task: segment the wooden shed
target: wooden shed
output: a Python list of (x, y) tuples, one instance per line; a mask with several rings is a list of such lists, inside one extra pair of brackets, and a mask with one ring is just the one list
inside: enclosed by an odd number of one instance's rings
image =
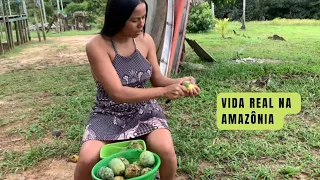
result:
[(24, 0), (0, 0), (0, 54), (4, 54), (5, 51), (11, 50), (15, 48), (15, 46), (18, 46), (28, 42), (29, 41), (31, 41), (31, 38), (28, 26), (28, 15), (26, 5)]

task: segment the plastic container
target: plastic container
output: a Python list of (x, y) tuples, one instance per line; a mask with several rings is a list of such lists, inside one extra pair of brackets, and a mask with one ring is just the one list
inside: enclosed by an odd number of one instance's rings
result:
[[(130, 163), (134, 163), (132, 162), (139, 160), (140, 154), (145, 151), (136, 149), (133, 149), (129, 150), (117, 153), (110, 156), (101, 160), (92, 168), (91, 175), (94, 180), (102, 180), (97, 176), (99, 169), (103, 166), (108, 166), (110, 160), (116, 157), (120, 156), (125, 157)], [(127, 179), (130, 180), (154, 180), (156, 176), (161, 163), (160, 157), (157, 154), (153, 153), (153, 154), (155, 158), (155, 162), (154, 166), (151, 171), (141, 176), (133, 178)]]
[(129, 146), (130, 142), (136, 142), (140, 143), (143, 147), (144, 152), (146, 149), (146, 145), (144, 141), (142, 140), (129, 140), (131, 141), (126, 141), (120, 142), (104, 145), (100, 150), (100, 158), (103, 159), (109, 157), (109, 156), (119, 152), (124, 148)]

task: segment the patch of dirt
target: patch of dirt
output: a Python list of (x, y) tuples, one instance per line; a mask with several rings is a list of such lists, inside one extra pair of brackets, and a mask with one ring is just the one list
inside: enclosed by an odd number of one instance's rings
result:
[(177, 180), (191, 180), (192, 179), (189, 175), (185, 174), (177, 174), (176, 178), (174, 179)]
[(49, 159), (40, 163), (39, 165), (32, 168), (20, 174), (12, 174), (5, 178), (4, 180), (34, 180), (32, 179), (41, 180), (60, 180), (73, 179), (73, 174), (76, 164), (71, 162), (67, 162), (66, 160), (60, 159)]
[(280, 60), (274, 59), (263, 59), (255, 58), (247, 57), (249, 58), (233, 59), (232, 58), (232, 62), (239, 63), (278, 63), (285, 62)]
[[(23, 51), (16, 55), (6, 58), (0, 60), (0, 74), (8, 73), (8, 72), (21, 70), (26, 69), (40, 69), (44, 68), (48, 66), (56, 66), (72, 64), (84, 64), (88, 63), (87, 58), (85, 51), (85, 46), (88, 41), (94, 36), (92, 35), (88, 36), (81, 36), (59, 37), (52, 37), (46, 38), (54, 43), (42, 43), (40, 46), (26, 47)], [(36, 39), (32, 40), (36, 42)]]

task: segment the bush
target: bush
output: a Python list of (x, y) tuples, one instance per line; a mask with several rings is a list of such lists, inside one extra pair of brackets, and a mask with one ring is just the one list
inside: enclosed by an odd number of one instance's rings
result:
[(104, 17), (100, 16), (99, 15), (96, 19), (97, 28), (100, 29), (102, 29), (104, 24)]
[(213, 26), (213, 16), (209, 5), (207, 2), (203, 2), (203, 3), (196, 4), (191, 7), (188, 19), (187, 30), (187, 32), (193, 33), (206, 32), (212, 28)]

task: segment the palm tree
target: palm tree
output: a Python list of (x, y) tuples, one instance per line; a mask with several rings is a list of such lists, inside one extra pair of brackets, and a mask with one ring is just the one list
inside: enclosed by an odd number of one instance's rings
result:
[(243, 0), (243, 11), (242, 20), (242, 24), (241, 28), (242, 30), (246, 30), (245, 19), (245, 14), (246, 0)]

